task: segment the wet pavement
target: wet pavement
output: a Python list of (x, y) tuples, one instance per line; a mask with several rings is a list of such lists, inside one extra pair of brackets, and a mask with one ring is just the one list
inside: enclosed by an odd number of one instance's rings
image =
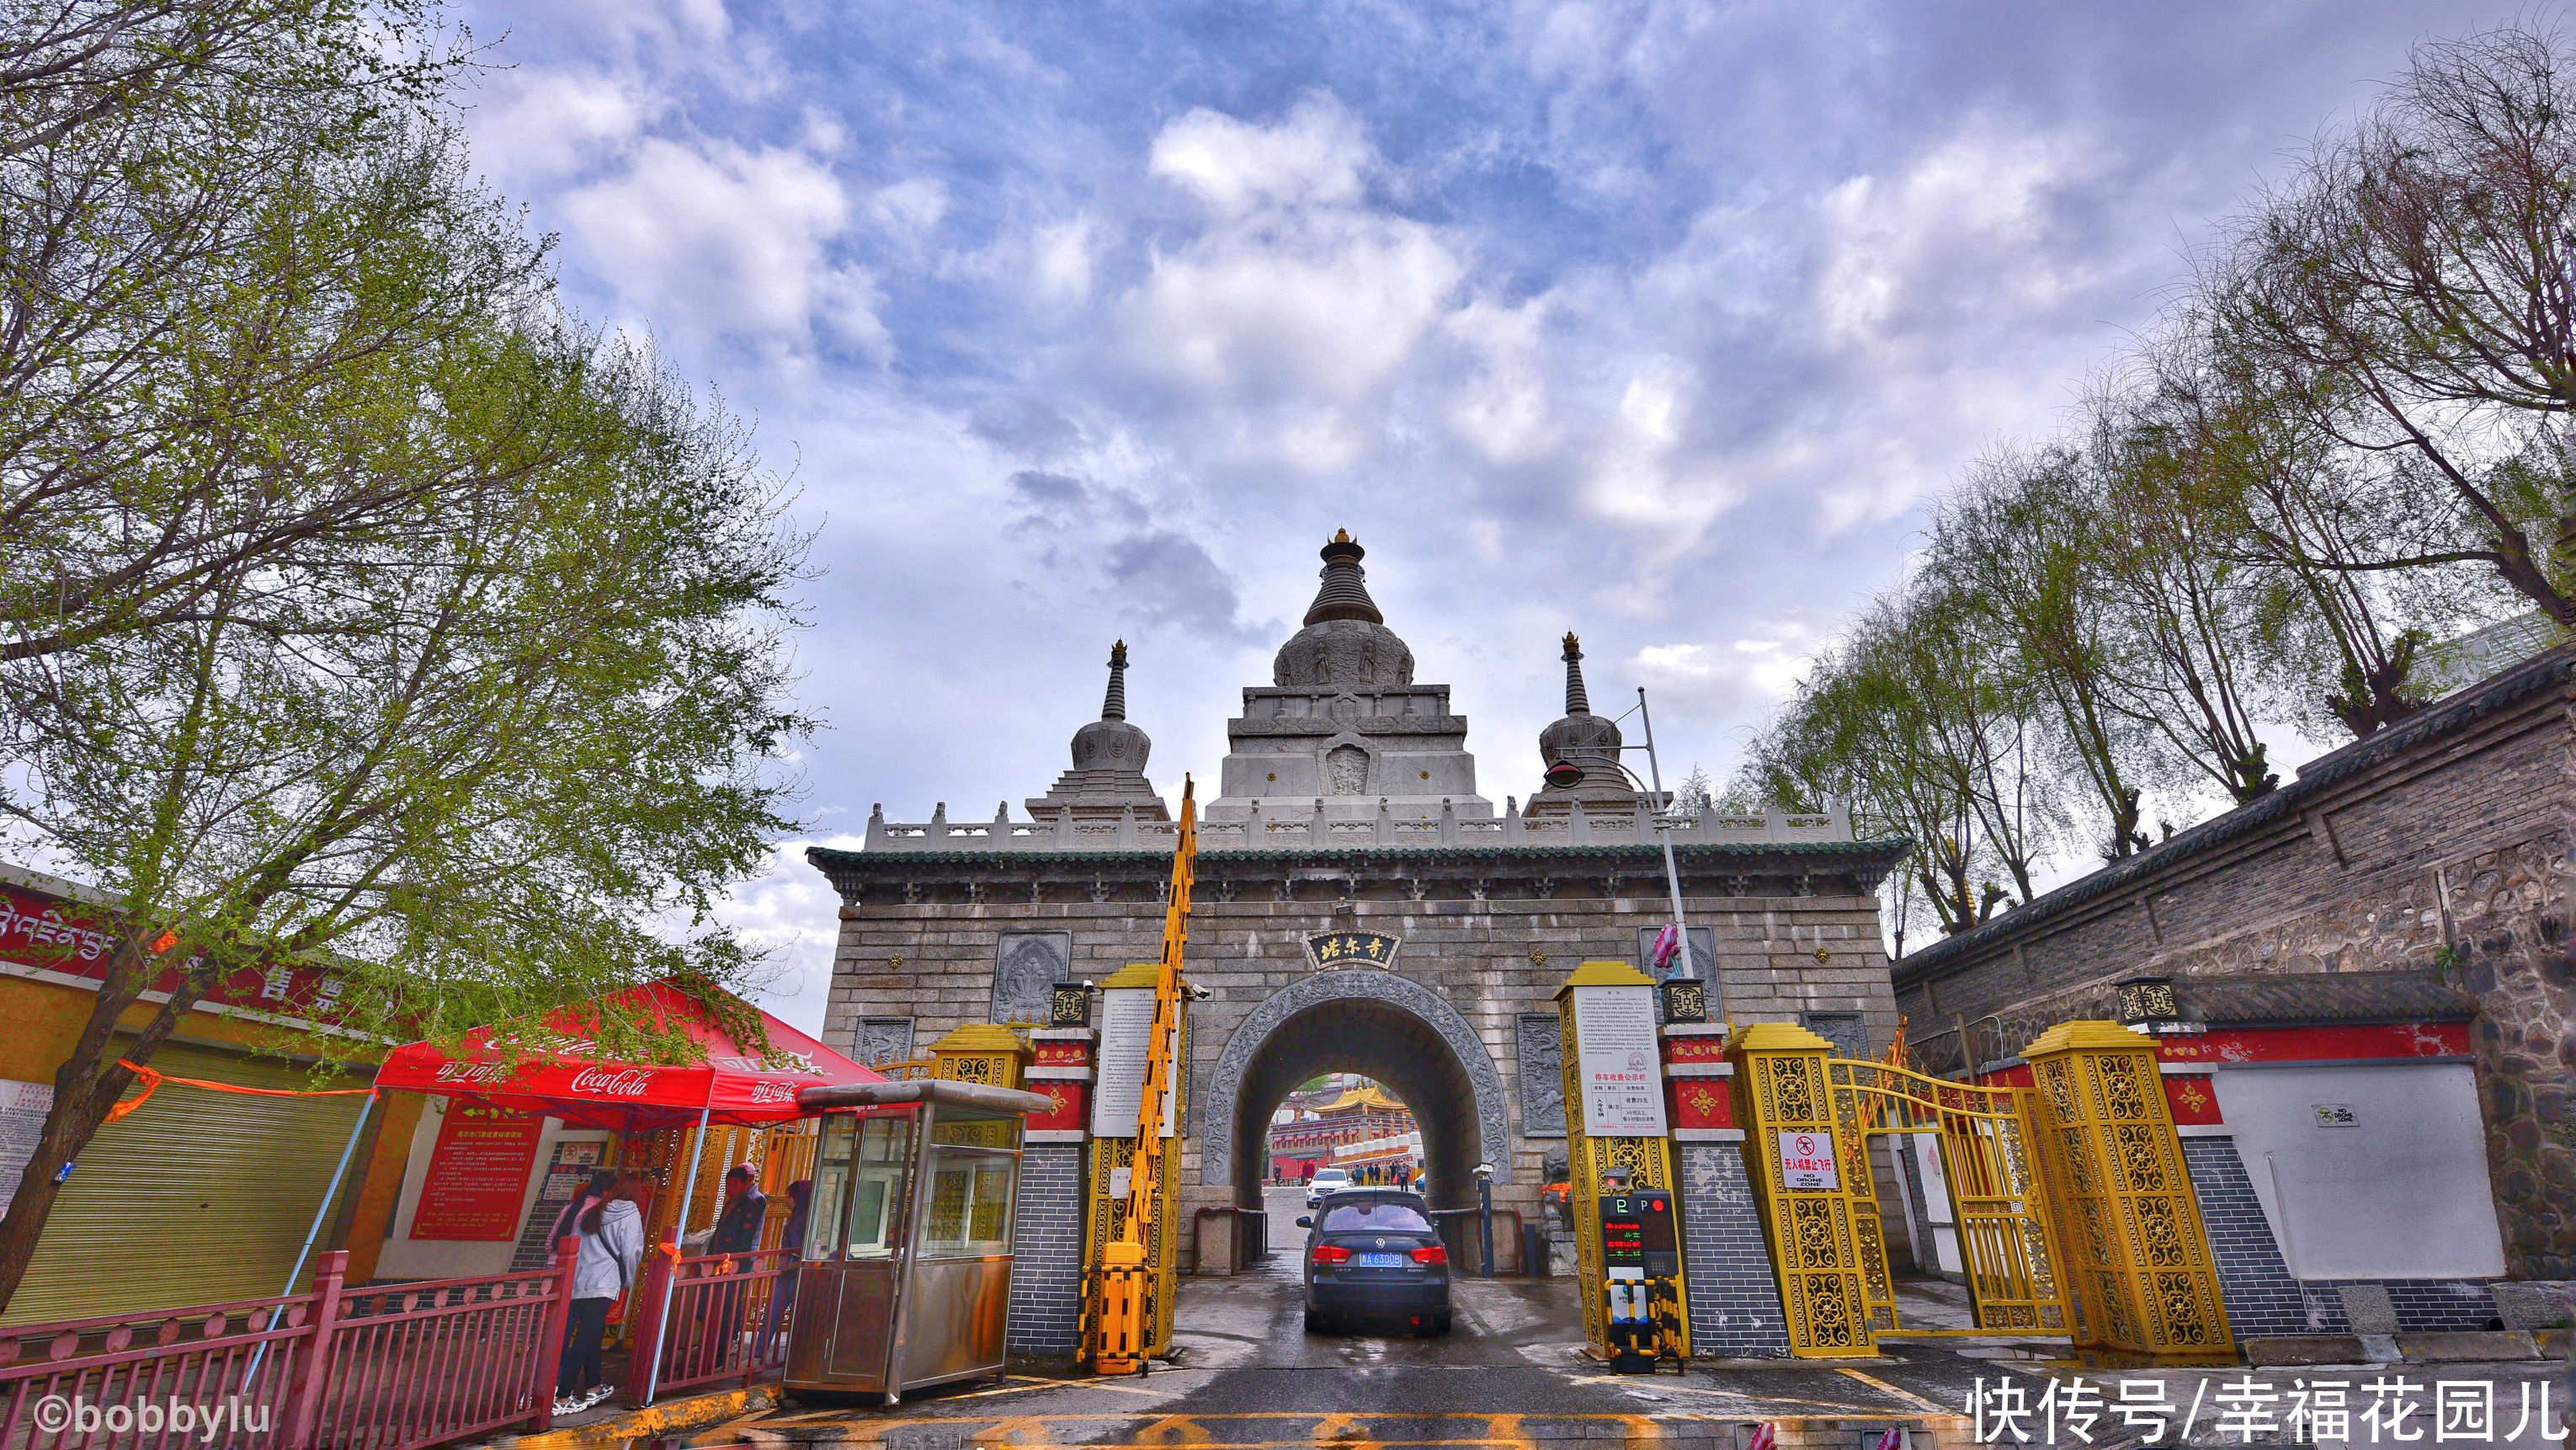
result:
[[(1894, 1426), (1911, 1429), (1913, 1450), (1965, 1444), (1974, 1425), (1960, 1416), (1980, 1387), (2012, 1386), (2026, 1406), (2079, 1371), (2111, 1401), (2122, 1380), (2155, 1381), (2174, 1407), (2203, 1406), (2192, 1444), (2279, 1443), (2304, 1437), (2257, 1429), (2249, 1437), (2211, 1434), (2227, 1386), (2250, 1379), (2286, 1397), (2294, 1380), (2348, 1379), (2357, 1387), (2378, 1373), (2373, 1366), (2350, 1370), (2132, 1369), (2069, 1366), (2062, 1341), (1889, 1340), (1885, 1355), (1841, 1363), (1777, 1360), (1697, 1362), (1684, 1374), (1613, 1376), (1584, 1354), (1573, 1279), (1458, 1279), (1453, 1286), (1454, 1331), (1443, 1337), (1305, 1331), (1298, 1270), (1300, 1195), (1281, 1190), (1272, 1204), (1276, 1257), (1236, 1278), (1181, 1280), (1173, 1356), (1142, 1377), (1067, 1379), (1015, 1374), (998, 1384), (929, 1392), (894, 1407), (870, 1410), (794, 1408), (693, 1438), (694, 1445), (873, 1445), (888, 1450), (963, 1450), (984, 1446), (1169, 1445), (1215, 1450), (1359, 1450), (1613, 1442), (1675, 1450), (1742, 1450), (1758, 1423), (1780, 1424), (1784, 1443), (1850, 1449)], [(2441, 1379), (2495, 1382), (2501, 1419), (2489, 1444), (2565, 1446), (2508, 1432), (2522, 1383), (2555, 1375), (2553, 1365), (2442, 1366)], [(1912, 1323), (1965, 1322), (1965, 1295), (1936, 1282), (1912, 1287), (1904, 1313)], [(2113, 1422), (2092, 1425), (2089, 1444), (2107, 1450), (2156, 1439)], [(2405, 1365), (2426, 1394), (2434, 1374)], [(2568, 1403), (2562, 1388), (2553, 1400), (2562, 1426)], [(2059, 1429), (2055, 1444), (2089, 1443)]]

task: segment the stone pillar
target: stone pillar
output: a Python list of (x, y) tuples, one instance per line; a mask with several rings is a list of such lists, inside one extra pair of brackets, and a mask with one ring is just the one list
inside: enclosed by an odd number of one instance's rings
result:
[(2161, 1082), (2154, 1040), (2108, 1021), (2077, 1021), (2055, 1025), (2023, 1049), (2037, 1088), (2034, 1105), (2046, 1193), (2057, 1221), (2077, 1345), (2156, 1355), (2234, 1356), (2234, 1344), (2204, 1226)]
[[(1628, 1169), (1631, 1187), (1666, 1189), (1675, 1200), (1677, 1245), (1684, 1251), (1678, 1303), (1657, 1308), (1671, 1318), (1665, 1329), (1671, 1352), (1687, 1357), (1691, 1352), (1687, 1206), (1675, 1173), (1664, 1110), (1660, 1054), (1652, 1049), (1654, 980), (1625, 962), (1583, 962), (1557, 990), (1571, 1204), (1576, 1224), (1578, 1292), (1589, 1342), (1597, 1355), (1609, 1354), (1608, 1313), (1600, 1251), (1600, 1196), (1607, 1192), (1604, 1171), (1616, 1167)], [(1598, 1052), (1598, 1025), (1616, 1009), (1633, 1019), (1641, 1012), (1646, 1040), (1640, 1047), (1650, 1080), (1643, 1085), (1651, 1115), (1640, 1115), (1631, 1132), (1598, 1132), (1608, 1120), (1584, 1067), (1585, 1027), (1593, 1022)]]
[(1031, 1031), (1034, 1060), (1025, 1072), (1027, 1090), (1048, 1094), (1057, 1105), (1052, 1112), (1031, 1117), (1025, 1134), (1015, 1219), (1015, 1252), (1006, 1339), (1010, 1353), (1069, 1358), (1078, 1353), (1082, 1300), (1089, 1096), (1097, 1034), (1088, 1027), (1046, 1028)]
[[(1758, 1022), (1737, 1035), (1731, 1053), (1736, 1117), (1748, 1128), (1747, 1167), (1777, 1275), (1790, 1354), (1815, 1358), (1866, 1357), (1877, 1353), (1865, 1284), (1864, 1229), (1874, 1246), (1878, 1212), (1858, 1134), (1838, 1135), (1826, 1064), (1835, 1049), (1825, 1038), (1793, 1024)], [(1797, 1158), (1796, 1180), (1782, 1150), (1784, 1137), (1793, 1145), (1805, 1140), (1828, 1151)]]
[(1661, 1028), (1670, 1134), (1677, 1163), (1692, 1350), (1699, 1356), (1774, 1357), (1789, 1354), (1778, 1286), (1745, 1163), (1745, 1132), (1734, 1120), (1731, 1064), (1725, 1060), (1728, 1030), (1724, 1024), (1675, 1023)]
[[(1112, 1021), (1139, 1016), (1150, 1022), (1158, 963), (1130, 964), (1101, 982), (1099, 1017), (1104, 1032), (1095, 1064), (1084, 1239), (1086, 1297), (1096, 1286), (1104, 1252), (1122, 1225), (1127, 1202), (1123, 1190), (1136, 1147), (1134, 1120), (1115, 1125), (1100, 1119), (1097, 1099), (1113, 1090), (1105, 1075), (1116, 1066), (1107, 1059), (1116, 1046), (1107, 1039)], [(1165, 1117), (1172, 1133), (1159, 1162), (1158, 1222), (1147, 1225), (1142, 1237), (1152, 1278), (1147, 1309), (1152, 1325), (1146, 1353), (1160, 1356), (1170, 1349), (1177, 1278), (1180, 1170), (1188, 1091), (1188, 1003), (1185, 995), (1180, 1005), (1181, 1042), (1175, 1067), (1172, 1111)], [(1134, 1058), (1132, 1082), (1141, 1084), (1144, 1059)]]

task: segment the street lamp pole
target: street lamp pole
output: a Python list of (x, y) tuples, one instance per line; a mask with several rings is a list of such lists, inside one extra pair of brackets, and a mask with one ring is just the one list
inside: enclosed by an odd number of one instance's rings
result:
[[(1677, 935), (1682, 967), (1680, 977), (1694, 980), (1699, 976), (1688, 935), (1669, 820), (1659, 808), (1655, 814), (1667, 878), (1674, 929)], [(1649, 757), (1650, 773), (1656, 801), (1664, 800), (1645, 687), (1638, 687), (1639, 713), (1645, 736), (1644, 748)]]

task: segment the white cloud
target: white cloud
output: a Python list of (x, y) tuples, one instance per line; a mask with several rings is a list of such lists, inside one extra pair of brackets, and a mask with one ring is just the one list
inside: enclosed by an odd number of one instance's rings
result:
[(1469, 358), (1465, 373), (1453, 383), (1444, 416), (1454, 437), (1489, 462), (1506, 465), (1532, 461), (1560, 447), (1564, 433), (1554, 409), (1549, 383), (1550, 359), (1545, 331), (1550, 305), (1544, 296), (1511, 308), (1481, 297), (1447, 316), (1443, 326)]
[(1195, 195), (1220, 217), (1237, 217), (1257, 211), (1320, 205), (1345, 207), (1361, 200), (1363, 173), (1377, 162), (1357, 120), (1331, 97), (1310, 97), (1296, 106), (1279, 126), (1265, 128), (1200, 107), (1166, 126), (1154, 140), (1149, 165), (1150, 174), (1174, 182)]
[(1953, 321), (1989, 324), (2043, 313), (2095, 279), (2055, 245), (2053, 203), (2059, 195), (2097, 175), (2105, 158), (2078, 135), (1972, 117), (1941, 142), (1914, 156), (1889, 176), (1853, 176), (1826, 192), (1819, 207), (1823, 256), (1813, 300), (1825, 337), (1852, 348), (1886, 346), (1898, 335)]
[(1823, 611), (1805, 610), (1753, 622), (1741, 635), (1721, 643), (1689, 642), (1644, 646), (1633, 656), (1632, 667), (1648, 686), (1673, 694), (1678, 700), (1709, 714), (1759, 714), (1791, 698), (1801, 677), (1841, 622)]
[(1200, 403), (1250, 411), (1212, 418), (1212, 432), (1241, 452), (1261, 454), (1314, 473), (1346, 468), (1375, 449), (1386, 426), (1386, 391), (1450, 307), (1467, 263), (1434, 227), (1364, 205), (1360, 175), (1377, 163), (1353, 120), (1330, 100), (1310, 100), (1267, 128), (1196, 110), (1167, 126), (1153, 147), (1151, 168), (1204, 202), (1211, 226), (1177, 252), (1154, 257), (1148, 277), (1115, 304), (1123, 355), (1133, 371), (1184, 390)]
[(627, 147), (639, 134), (661, 100), (627, 78), (588, 69), (549, 68), (524, 71), (498, 71), (484, 81), (474, 117), (475, 155), (509, 190), (544, 185), (566, 179)]
[(828, 838), (791, 840), (776, 847), (769, 868), (762, 876), (739, 884), (719, 905), (717, 916), (749, 946), (766, 954), (763, 986), (754, 994), (765, 1009), (812, 1035), (820, 1036), (839, 928), (839, 898), (826, 879), (804, 859), (809, 845), (856, 850), (864, 844), (860, 837), (839, 834)]
[(877, 352), (886, 346), (874, 281), (865, 269), (833, 259), (830, 245), (850, 220), (851, 205), (841, 182), (824, 165), (802, 152), (710, 141), (695, 147), (656, 136), (641, 143), (622, 172), (564, 196), (559, 203), (587, 263), (614, 281), (624, 307), (650, 317), (656, 326), (706, 338), (731, 337), (773, 351), (800, 352), (821, 335)]
[(870, 211), (878, 225), (911, 239), (917, 239), (936, 227), (949, 208), (950, 198), (946, 184), (938, 179), (925, 177), (906, 180), (880, 189), (871, 200)]

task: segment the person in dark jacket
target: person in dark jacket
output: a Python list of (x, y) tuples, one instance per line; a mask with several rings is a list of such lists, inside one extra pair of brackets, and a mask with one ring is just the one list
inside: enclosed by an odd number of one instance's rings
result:
[[(724, 1179), (728, 1198), (707, 1243), (706, 1252), (709, 1256), (742, 1255), (759, 1250), (769, 1208), (769, 1198), (758, 1190), (755, 1168), (747, 1161), (731, 1168)], [(746, 1300), (741, 1283), (720, 1286), (706, 1297), (707, 1310), (702, 1329), (738, 1341), (758, 1326), (745, 1323)]]
[(751, 1253), (759, 1249), (770, 1200), (757, 1187), (756, 1170), (747, 1161), (730, 1168), (725, 1179), (727, 1201), (708, 1244), (707, 1253), (714, 1255)]

